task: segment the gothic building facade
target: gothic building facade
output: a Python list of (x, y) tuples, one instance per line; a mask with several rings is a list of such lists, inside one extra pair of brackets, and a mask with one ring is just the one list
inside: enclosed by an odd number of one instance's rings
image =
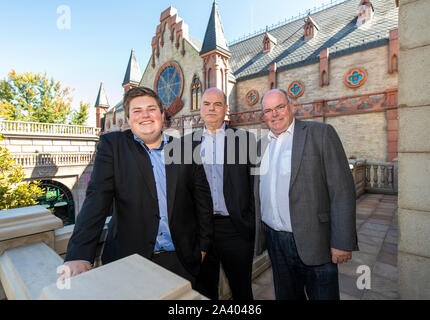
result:
[[(296, 118), (331, 123), (337, 130), (349, 157), (364, 158), (370, 161), (391, 161), (397, 157), (397, 120), (398, 8), (395, 0), (346, 0), (311, 13), (304, 17), (282, 24), (241, 41), (228, 45), (224, 34), (217, 2), (213, 3), (203, 42), (192, 37), (188, 27), (175, 8), (171, 7), (162, 12), (152, 40), (152, 54), (142, 74), (132, 49), (123, 83), (124, 90), (140, 85), (152, 88), (160, 95), (167, 114), (166, 128), (182, 130), (186, 126), (198, 127), (203, 126), (199, 113), (201, 95), (206, 88), (217, 87), (227, 94), (229, 107), (228, 120), (233, 125), (248, 129), (262, 127), (261, 100), (264, 93), (271, 88), (285, 89), (295, 105)], [(121, 101), (114, 106), (109, 105), (102, 83), (96, 101), (97, 124), (105, 132), (129, 129)]]

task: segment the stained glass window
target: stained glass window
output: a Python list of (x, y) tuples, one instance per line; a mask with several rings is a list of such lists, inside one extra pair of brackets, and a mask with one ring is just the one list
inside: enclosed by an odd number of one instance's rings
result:
[(293, 81), (288, 88), (288, 95), (292, 98), (297, 98), (303, 95), (305, 88), (303, 83), (299, 81)]
[(179, 71), (173, 66), (167, 66), (161, 73), (158, 79), (157, 84), (157, 91), (159, 96), (162, 101), (163, 105), (167, 106), (172, 104), (176, 97), (180, 96), (181, 86), (181, 77)]
[(201, 83), (198, 77), (196, 76), (194, 76), (192, 84), (191, 92), (192, 110), (197, 110), (200, 108), (201, 90)]
[(367, 73), (364, 69), (360, 68), (353, 68), (346, 74), (344, 80), (345, 80), (345, 84), (349, 87), (354, 88), (358, 87), (364, 84), (367, 78)]

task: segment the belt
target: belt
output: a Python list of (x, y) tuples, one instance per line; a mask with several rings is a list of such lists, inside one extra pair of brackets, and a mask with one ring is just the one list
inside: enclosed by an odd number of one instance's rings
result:
[(156, 251), (152, 253), (155, 255), (156, 255), (164, 253), (171, 253), (176, 251)]

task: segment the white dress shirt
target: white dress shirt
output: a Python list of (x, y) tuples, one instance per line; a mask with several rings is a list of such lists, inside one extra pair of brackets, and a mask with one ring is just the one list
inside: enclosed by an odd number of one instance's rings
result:
[(263, 156), (261, 167), (268, 169), (260, 176), (260, 190), (261, 210), (262, 220), (271, 228), (278, 231), (282, 231), (293, 232), (291, 224), (289, 201), (289, 190), (291, 175), (291, 162), (293, 139), (295, 120), (293, 121), (287, 130), (277, 137), (270, 131), (268, 135), (269, 143)]

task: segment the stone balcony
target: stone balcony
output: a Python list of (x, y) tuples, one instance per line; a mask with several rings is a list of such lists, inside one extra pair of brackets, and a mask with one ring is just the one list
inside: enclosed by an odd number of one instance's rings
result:
[[(101, 235), (96, 255), (95, 268), (87, 272), (71, 278), (69, 282), (56, 283), (58, 267), (62, 265), (68, 242), (73, 232), (74, 225), (63, 227), (62, 221), (42, 206), (34, 206), (2, 211), (0, 215), (0, 299), (19, 300), (51, 299), (58, 300), (92, 299), (101, 300), (109, 299), (120, 300), (126, 299), (173, 300), (192, 300), (207, 299), (192, 289), (190, 282), (136, 254), (116, 261), (106, 265), (101, 265), (100, 257), (107, 233), (107, 227), (110, 217), (107, 218), (104, 229)], [(255, 278), (271, 265), (266, 253), (254, 259), (253, 277)], [(221, 271), (220, 288), (220, 299), (227, 299), (231, 297), (231, 293), (223, 271)]]

